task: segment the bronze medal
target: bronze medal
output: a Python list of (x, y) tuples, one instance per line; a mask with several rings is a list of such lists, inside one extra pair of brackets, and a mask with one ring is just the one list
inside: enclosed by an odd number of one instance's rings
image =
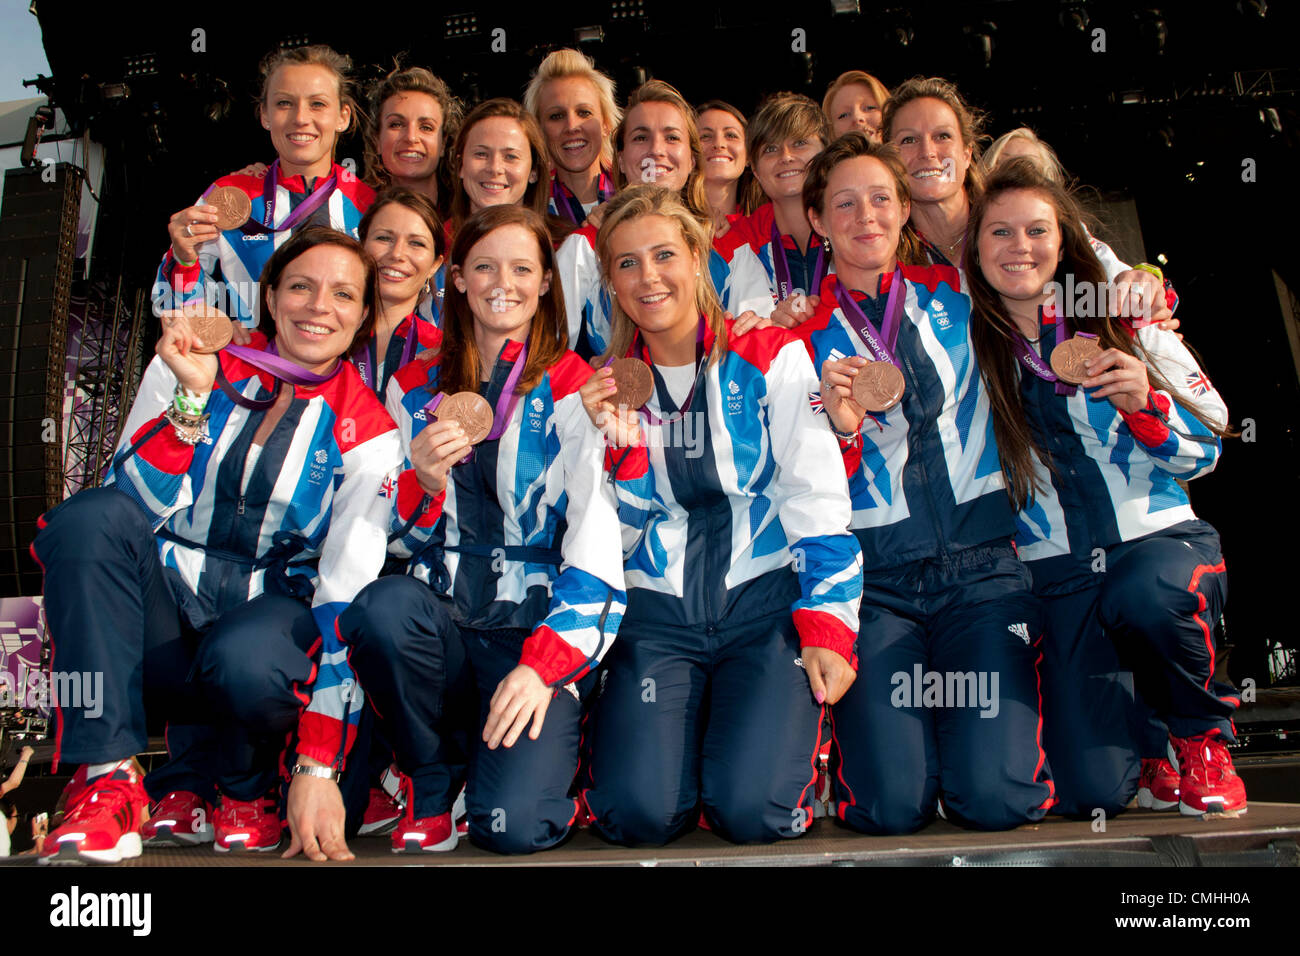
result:
[(1068, 384), (1078, 386), (1089, 376), (1083, 364), (1085, 360), (1095, 359), (1103, 350), (1095, 337), (1077, 335), (1055, 347), (1050, 356), (1050, 365), (1059, 380)]
[(439, 421), (454, 421), (459, 423), (471, 445), (476, 445), (484, 440), (491, 431), (493, 423), (493, 408), (481, 395), (473, 392), (463, 391), (444, 397), (434, 411)]
[(212, 207), (217, 214), (216, 227), (223, 231), (240, 228), (251, 216), (251, 200), (243, 190), (232, 186), (214, 188), (205, 199), (206, 204)]
[(654, 392), (652, 371), (645, 362), (636, 358), (621, 358), (614, 361), (611, 366), (614, 381), (619, 390), (607, 400), (617, 408), (623, 406), (636, 410), (644, 406)]
[(224, 348), (232, 341), (233, 335), (232, 320), (221, 311), (201, 304), (187, 307), (183, 311), (195, 336), (203, 341), (202, 346), (195, 345), (192, 350), (200, 354), (215, 354)]
[(859, 369), (853, 381), (852, 390), (852, 398), (867, 411), (871, 413), (883, 413), (897, 405), (905, 392), (905, 382), (903, 374), (889, 361), (871, 361)]

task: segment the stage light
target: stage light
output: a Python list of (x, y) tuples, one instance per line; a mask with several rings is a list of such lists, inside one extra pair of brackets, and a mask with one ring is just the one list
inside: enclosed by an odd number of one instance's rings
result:
[(612, 20), (621, 20), (644, 19), (646, 16), (644, 0), (612, 0), (610, 16)]
[(599, 25), (594, 26), (580, 27), (575, 30), (575, 34), (576, 42), (580, 44), (585, 43), (592, 43), (603, 42), (604, 38), (603, 28)]
[(910, 12), (904, 8), (891, 8), (884, 13), (885, 33), (897, 47), (904, 50), (910, 47), (915, 38)]
[(130, 93), (129, 87), (124, 83), (100, 83), (99, 88), (102, 98), (106, 100), (118, 100), (128, 98)]
[(1168, 24), (1159, 9), (1149, 7), (1134, 15), (1139, 20), (1139, 34), (1149, 45), (1157, 56), (1163, 54), (1168, 38)]
[(832, 15), (841, 15), (858, 14), (860, 10), (859, 0), (831, 0)]
[(1121, 103), (1124, 105), (1135, 105), (1143, 103), (1146, 99), (1142, 91), (1126, 91), (1121, 94)]
[(157, 75), (157, 56), (153, 53), (148, 53), (124, 57), (123, 77), (126, 79)]
[(1259, 111), (1259, 120), (1262, 124), (1270, 127), (1274, 133), (1279, 133), (1282, 131), (1282, 126), (1278, 112), (1275, 108), (1270, 107)]
[(444, 21), (445, 33), (445, 38), (450, 39), (473, 35), (480, 32), (476, 13), (461, 13), (447, 16)]
[(1267, 17), (1268, 7), (1266, 0), (1238, 0), (1236, 7), (1239, 13), (1245, 16), (1259, 19), (1263, 19)]
[(286, 50), (305, 47), (311, 45), (311, 38), (306, 34), (295, 34), (282, 39), (278, 46), (280, 50)]

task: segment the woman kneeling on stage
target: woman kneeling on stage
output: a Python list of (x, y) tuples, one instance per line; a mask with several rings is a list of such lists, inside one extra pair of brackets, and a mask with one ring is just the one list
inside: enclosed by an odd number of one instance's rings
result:
[[(343, 356), (368, 334), (375, 312), (376, 265), (355, 240), (329, 228), (308, 228), (288, 241), (269, 260), (261, 280), (262, 321), (250, 347), (211, 348), (230, 333), (229, 318), (165, 312), (163, 332), (103, 488), (82, 491), (47, 513), (32, 551), (45, 570), (46, 610), (56, 673), (95, 678), (95, 692), (80, 694), (80, 706), (59, 705), (57, 758), (86, 765), (62, 826), (49, 836), (41, 862), (113, 862), (140, 855), (142, 841), (187, 844), (215, 841), (217, 850), (274, 850), (282, 836), (275, 789), (285, 736), (298, 724), (306, 684), (321, 686), (333, 666), (334, 617), (384, 563), (388, 482), (401, 463), (399, 435), (382, 407)], [(169, 761), (145, 780), (133, 756), (147, 748), (146, 710), (168, 718)], [(146, 821), (146, 788), (160, 802)], [(163, 407), (154, 395), (175, 396)]]
[(673, 192), (655, 184), (628, 187), (611, 201), (597, 237), (601, 268), (614, 304), (606, 367), (583, 390), (589, 413), (613, 442), (606, 459), (618, 492), (629, 592), (622, 632), (606, 663), (593, 713), (589, 772), (583, 793), (597, 831), (615, 843), (665, 844), (701, 821), (734, 842), (767, 842), (801, 835), (810, 825), (823, 706), (839, 699), (854, 678), (861, 560), (849, 524), (849, 496), (832, 437), (814, 415), (808, 398), (818, 381), (802, 344), (788, 331), (770, 327), (734, 338), (706, 275), (710, 246), (707, 229)]
[[(393, 550), (409, 558), (408, 574), (383, 577), (365, 589), (340, 619), (339, 631), (409, 784), (406, 819), (392, 832), (394, 852), (445, 851), (458, 844), (451, 809), (465, 779), (469, 837), (475, 844), (503, 853), (525, 853), (552, 847), (569, 833), (579, 805), (569, 794), (578, 766), (581, 701), (595, 681), (591, 672), (618, 632), (625, 599), (615, 499), (602, 471), (603, 442), (587, 418), (578, 390), (592, 371), (567, 345), (563, 300), (554, 281), (551, 245), (541, 216), (517, 204), (487, 206), (465, 219), (454, 240), (440, 353), (401, 368), (388, 387), (387, 406), (400, 428), (407, 461), (398, 483), (392, 518)], [(302, 779), (295, 787), (332, 785)]]

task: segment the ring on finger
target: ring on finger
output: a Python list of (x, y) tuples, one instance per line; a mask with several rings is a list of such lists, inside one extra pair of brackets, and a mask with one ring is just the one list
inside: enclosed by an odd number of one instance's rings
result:
[(185, 230), (186, 236), (192, 238), (193, 236), (190, 223), (185, 224)]

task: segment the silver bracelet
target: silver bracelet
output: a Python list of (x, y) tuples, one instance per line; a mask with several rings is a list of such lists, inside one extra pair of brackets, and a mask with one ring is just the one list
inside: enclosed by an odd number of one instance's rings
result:
[(310, 766), (296, 763), (290, 772), (294, 775), (304, 775), (337, 781), (340, 775), (339, 771), (332, 767), (326, 767)]

